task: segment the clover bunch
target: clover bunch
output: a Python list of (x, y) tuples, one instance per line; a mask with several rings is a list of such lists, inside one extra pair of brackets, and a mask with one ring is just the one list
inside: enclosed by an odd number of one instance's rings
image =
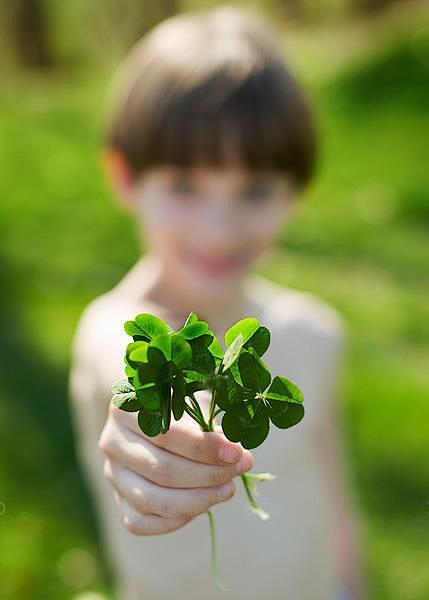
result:
[[(225, 334), (225, 352), (208, 324), (191, 311), (182, 327), (177, 331), (172, 330), (163, 320), (149, 313), (140, 314), (124, 324), (124, 329), (134, 340), (127, 346), (124, 360), (126, 378), (112, 385), (113, 404), (124, 411), (138, 412), (138, 424), (142, 431), (152, 437), (169, 431), (172, 416), (177, 422), (186, 413), (195, 420), (203, 431), (214, 431), (214, 419), (222, 412), (221, 428), (231, 442), (240, 442), (245, 449), (252, 449), (262, 444), (269, 434), (270, 423), (281, 429), (292, 427), (304, 417), (303, 395), (294, 383), (282, 376), (273, 377), (262, 359), (270, 344), (270, 331), (255, 318), (245, 318), (233, 325)], [(252, 510), (264, 520), (269, 515), (259, 506), (254, 497), (256, 481), (265, 481), (274, 478), (268, 473), (245, 473), (241, 477)], [(216, 538), (212, 513), (208, 511), (212, 543), (212, 574), (219, 587), (223, 587), (217, 575), (216, 558)], [(202, 390), (210, 390), (211, 399), (208, 417), (204, 415), (195, 394)]]

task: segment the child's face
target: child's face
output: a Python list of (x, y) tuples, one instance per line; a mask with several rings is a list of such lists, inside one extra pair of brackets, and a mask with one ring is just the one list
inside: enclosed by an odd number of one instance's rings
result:
[(240, 167), (218, 169), (210, 167), (197, 167), (190, 169), (165, 166), (147, 169), (132, 187), (132, 199), (147, 248), (160, 258), (171, 283), (192, 295), (209, 301), (227, 297), (236, 290), (237, 284), (264, 251), (271, 247), (293, 205), (294, 196), (293, 187), (284, 176), (273, 172), (250, 172)]

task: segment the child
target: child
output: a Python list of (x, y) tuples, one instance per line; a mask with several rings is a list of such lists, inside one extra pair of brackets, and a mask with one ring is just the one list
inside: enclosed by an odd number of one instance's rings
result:
[[(176, 16), (159, 25), (136, 45), (120, 70), (110, 108), (106, 156), (113, 185), (125, 205), (133, 211), (148, 252), (114, 288), (94, 301), (85, 311), (75, 337), (70, 387), (79, 454), (99, 510), (103, 540), (118, 584), (117, 593), (121, 600), (209, 599), (223, 597), (211, 580), (208, 520), (204, 513), (216, 504), (219, 572), (233, 600), (333, 600), (346, 591), (348, 598), (361, 598), (354, 512), (349, 507), (335, 443), (334, 396), (343, 335), (342, 322), (334, 310), (310, 294), (284, 288), (250, 272), (252, 266), (272, 247), (277, 235), (297, 205), (297, 195), (311, 177), (315, 158), (315, 136), (309, 110), (293, 77), (283, 63), (271, 35), (256, 19), (234, 9), (222, 7), (209, 12)], [(140, 312), (155, 313), (177, 329), (191, 310), (208, 322), (221, 341), (227, 328), (243, 317), (256, 317), (272, 332), (272, 343), (264, 359), (271, 371), (294, 380), (304, 392), (306, 415), (300, 425), (286, 432), (273, 428), (266, 442), (252, 453), (229, 441), (220, 433), (202, 433), (190, 418), (172, 422), (170, 432), (150, 439), (139, 430), (135, 413), (126, 413), (111, 406), (111, 384), (123, 376), (123, 352), (129, 340), (121, 326)], [(262, 523), (248, 509), (241, 482), (234, 483), (235, 476), (251, 469), (276, 473), (277, 481), (262, 485), (261, 504), (272, 517)], [(200, 391), (199, 402), (207, 407), (207, 395)]]

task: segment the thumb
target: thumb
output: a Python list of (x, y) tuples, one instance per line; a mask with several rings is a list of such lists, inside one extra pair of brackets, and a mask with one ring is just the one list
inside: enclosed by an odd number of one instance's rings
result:
[[(224, 433), (221, 425), (215, 425), (214, 429), (216, 430), (214, 431), (222, 435), (227, 439)], [(243, 448), (243, 454), (250, 455), (252, 455), (252, 459), (253, 459), (253, 455), (251, 451)], [(238, 442), (238, 443), (240, 446), (242, 445)], [(234, 443), (236, 442), (232, 442), (230, 443)]]

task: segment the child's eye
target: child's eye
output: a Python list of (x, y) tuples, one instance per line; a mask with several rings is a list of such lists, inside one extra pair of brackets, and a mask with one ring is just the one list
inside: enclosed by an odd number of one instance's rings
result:
[(259, 182), (255, 182), (246, 187), (243, 194), (244, 198), (252, 203), (261, 203), (267, 201), (271, 196), (273, 192), (272, 185), (266, 182), (261, 181)]

